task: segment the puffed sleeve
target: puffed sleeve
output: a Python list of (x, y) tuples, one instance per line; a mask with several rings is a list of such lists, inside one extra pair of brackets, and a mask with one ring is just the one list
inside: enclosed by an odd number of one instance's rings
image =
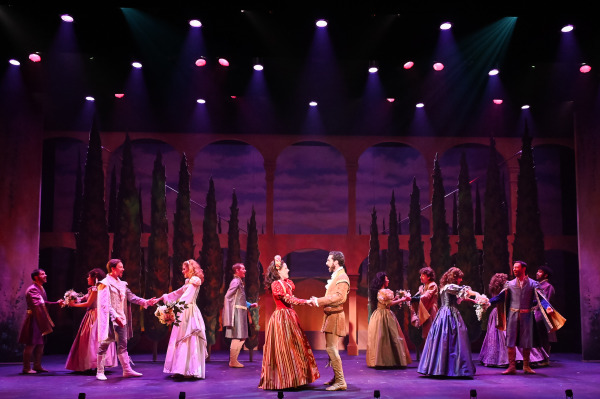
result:
[(197, 276), (194, 276), (189, 279), (189, 283), (192, 284), (197, 287), (201, 285), (202, 284), (202, 280)]
[[(293, 294), (293, 290), (294, 284), (289, 279), (284, 282), (277, 281), (272, 283), (272, 291), (274, 296), (286, 303), (293, 305), (304, 305), (309, 301), (302, 299), (296, 298)], [(290, 289), (289, 291), (285, 289), (286, 283)]]

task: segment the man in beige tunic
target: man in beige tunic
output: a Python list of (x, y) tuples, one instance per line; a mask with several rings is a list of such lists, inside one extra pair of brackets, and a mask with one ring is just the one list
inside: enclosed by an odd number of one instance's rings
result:
[(322, 307), (325, 314), (322, 330), (325, 334), (326, 344), (326, 350), (329, 356), (329, 363), (332, 367), (334, 372), (334, 378), (325, 384), (330, 385), (327, 389), (328, 391), (347, 390), (347, 385), (344, 377), (341, 359), (338, 350), (339, 337), (343, 337), (347, 335), (346, 321), (343, 306), (347, 299), (350, 287), (349, 279), (344, 270), (345, 261), (343, 253), (338, 251), (331, 251), (326, 262), (331, 276), (327, 283), (325, 296), (320, 298), (312, 297), (311, 300), (315, 306)]

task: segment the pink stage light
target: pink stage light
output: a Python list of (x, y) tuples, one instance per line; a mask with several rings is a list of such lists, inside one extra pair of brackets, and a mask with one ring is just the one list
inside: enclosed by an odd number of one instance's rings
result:
[(228, 67), (230, 65), (228, 60), (224, 58), (219, 58), (218, 60), (219, 64), (225, 67)]
[(326, 20), (322, 19), (321, 19), (316, 22), (316, 26), (320, 28), (326, 27), (328, 24)]
[(189, 21), (189, 25), (192, 27), (198, 28), (202, 26), (201, 22), (198, 20), (196, 19), (194, 19)]
[(414, 66), (414, 62), (413, 61), (409, 61), (407, 62), (403, 65), (404, 69), (410, 69)]
[(40, 62), (41, 60), (41, 56), (39, 54), (33, 53), (28, 56), (29, 60), (33, 62)]
[(114, 96), (119, 99), (123, 98), (124, 97), (124, 93), (116, 93)]
[(395, 98), (388, 98), (386, 99), (389, 103), (393, 103), (395, 100)]
[(583, 64), (579, 69), (581, 73), (589, 73), (591, 70), (592, 69), (591, 66), (587, 65), (588, 64)]
[(438, 62), (433, 65), (433, 69), (436, 71), (440, 71), (444, 69), (444, 65), (443, 64)]
[(234, 95), (233, 95), (229, 97), (233, 98), (231, 99), (235, 99), (238, 97)]
[(503, 100), (501, 99), (495, 99), (493, 100), (494, 104), (499, 105), (503, 103)]
[(20, 65), (20, 62), (18, 60), (14, 59), (10, 59), (9, 62), (11, 65), (18, 66)]
[(204, 58), (200, 58), (196, 60), (195, 63), (196, 66), (201, 67), (205, 66), (207, 62), (206, 61)]
[(62, 21), (70, 23), (74, 22), (74, 21), (73, 17), (68, 14), (62, 14), (61, 17)]

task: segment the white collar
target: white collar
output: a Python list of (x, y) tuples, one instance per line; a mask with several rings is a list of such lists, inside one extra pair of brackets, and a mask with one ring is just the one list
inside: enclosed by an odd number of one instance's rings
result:
[(327, 279), (327, 284), (325, 286), (326, 290), (329, 289), (330, 286), (332, 282), (338, 274), (342, 271), (343, 271), (343, 266), (340, 266), (338, 269), (333, 272), (330, 279), (328, 281)]

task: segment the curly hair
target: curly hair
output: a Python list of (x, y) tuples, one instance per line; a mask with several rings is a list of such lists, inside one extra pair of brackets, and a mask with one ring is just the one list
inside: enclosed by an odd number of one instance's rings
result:
[(203, 270), (197, 261), (193, 259), (188, 259), (182, 263), (182, 266), (185, 265), (187, 266), (190, 273), (189, 279), (190, 277), (196, 276), (202, 279), (203, 279), (204, 274)]
[(371, 282), (370, 287), (369, 298), (371, 305), (373, 311), (374, 306), (375, 308), (378, 301), (377, 296), (379, 291), (383, 286), (385, 282), (385, 278), (387, 277), (387, 273), (383, 272), (378, 272)]
[(266, 288), (271, 292), (271, 285), (273, 282), (281, 279), (279, 272), (277, 268), (274, 260), (268, 265), (266, 276), (264, 282)]
[(497, 295), (501, 292), (508, 278), (507, 274), (503, 273), (498, 273), (494, 274), (490, 281), (489, 286), (489, 291), (492, 296), (496, 296)]
[(88, 272), (88, 276), (92, 278), (92, 279), (96, 281), (96, 283), (102, 280), (106, 277), (106, 274), (102, 269), (98, 268), (94, 268)]
[(343, 253), (339, 251), (331, 251), (330, 250), (329, 255), (332, 256), (333, 261), (335, 261), (337, 260), (339, 265), (343, 267), (345, 267), (345, 258)]
[(446, 271), (442, 277), (440, 281), (440, 286), (442, 289), (445, 285), (450, 284), (456, 284), (459, 278), (463, 278), (464, 274), (459, 268), (455, 267), (452, 267)]
[(434, 281), (435, 279), (435, 272), (431, 267), (425, 266), (419, 270), (419, 275), (424, 274), (431, 280), (429, 281)]

